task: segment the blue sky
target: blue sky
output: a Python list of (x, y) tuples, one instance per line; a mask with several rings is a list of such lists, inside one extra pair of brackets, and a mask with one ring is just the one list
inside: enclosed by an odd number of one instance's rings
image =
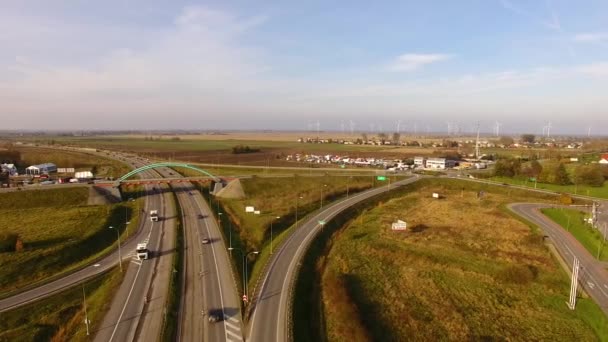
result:
[(551, 0), (371, 1), (213, 1), (201, 2), (137, 0), (129, 1), (23, 1), (0, 4), (0, 112), (9, 119), (4, 128), (11, 129), (164, 129), (184, 128), (203, 129), (306, 129), (318, 121), (323, 130), (338, 130), (353, 124), (356, 130), (395, 131), (398, 121), (401, 131), (446, 131), (447, 123), (465, 132), (478, 124), (488, 132), (498, 120), (504, 132), (541, 132), (542, 126), (551, 121), (554, 133), (579, 133), (608, 134), (608, 2)]

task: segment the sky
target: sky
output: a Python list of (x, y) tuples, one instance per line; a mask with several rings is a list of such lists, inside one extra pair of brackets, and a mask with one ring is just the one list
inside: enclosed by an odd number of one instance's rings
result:
[(377, 132), (474, 131), (478, 125), (482, 131), (493, 132), (498, 123), (501, 132), (541, 134), (550, 123), (552, 134), (608, 134), (608, 0), (538, 0), (384, 1), (178, 1), (136, 0), (113, 1), (22, 0), (0, 2), (0, 114), (3, 118), (0, 129), (102, 130), (115, 129), (229, 129), (348, 130)]

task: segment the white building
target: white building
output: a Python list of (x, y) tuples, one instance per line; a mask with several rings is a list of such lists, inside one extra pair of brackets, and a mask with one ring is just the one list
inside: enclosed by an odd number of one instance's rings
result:
[(4, 163), (6, 164), (0, 164), (0, 168), (1, 172), (6, 172), (10, 175), (8, 176), (14, 176), (18, 175), (16, 166), (13, 164), (8, 164)]
[(455, 162), (451, 160), (447, 160), (446, 158), (428, 158), (426, 162), (426, 168), (431, 169), (442, 169), (451, 168), (455, 166)]
[(415, 157), (414, 160), (414, 165), (415, 167), (426, 168), (426, 161), (427, 161), (425, 157)]
[(48, 174), (52, 172), (57, 172), (57, 168), (55, 164), (51, 163), (43, 163), (45, 164), (33, 165), (26, 168), (26, 174), (29, 175), (33, 175)]
[(76, 172), (75, 174), (75, 178), (78, 179), (90, 179), (94, 177), (94, 176), (91, 171), (82, 171), (80, 172)]

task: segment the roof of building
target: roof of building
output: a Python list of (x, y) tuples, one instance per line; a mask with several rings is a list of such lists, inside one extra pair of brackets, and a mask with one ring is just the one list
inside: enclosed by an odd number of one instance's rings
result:
[(600, 159), (608, 160), (608, 154), (602, 154), (600, 157)]
[(446, 162), (446, 158), (429, 158), (428, 157), (427, 162)]
[(52, 163), (42, 163), (44, 164), (33, 165), (28, 167), (27, 169), (38, 169), (51, 168), (56, 167), (56, 165)]

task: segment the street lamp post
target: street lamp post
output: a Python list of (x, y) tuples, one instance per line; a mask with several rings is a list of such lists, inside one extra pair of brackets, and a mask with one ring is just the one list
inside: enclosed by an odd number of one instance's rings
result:
[(86, 333), (88, 337), (89, 335), (89, 323), (87, 311), (86, 301), (86, 297), (85, 292), (84, 283), (82, 284), (83, 294), (83, 302), (85, 317)]
[(270, 244), (270, 254), (274, 253), (273, 252), (273, 223), (274, 219), (278, 219), (281, 217), (279, 216), (274, 217), (276, 218), (271, 219), (270, 224), (271, 235)]
[(247, 278), (248, 274), (247, 269), (247, 265), (246, 261), (247, 257), (251, 254), (259, 254), (259, 251), (254, 251), (247, 253), (244, 257), (244, 261), (243, 259), (245, 270), (245, 277), (244, 281), (245, 287), (245, 294), (247, 297), (248, 299), (248, 293)]
[(298, 193), (296, 197), (296, 203), (295, 218), (295, 222), (296, 230), (298, 227), (298, 207), (299, 207), (298, 203), (298, 199), (302, 199), (303, 197)]
[[(121, 249), (120, 242), (119, 229), (116, 229), (117, 235), (118, 252), (119, 266), (121, 273), (122, 271), (122, 266)], [(114, 227), (113, 226), (109, 226), (109, 229), (114, 229)]]
[(324, 188), (327, 187), (327, 184), (323, 184), (322, 188), (321, 186), (321, 192), (320, 207), (322, 210), (323, 206), (323, 202)]
[(243, 292), (246, 299), (248, 297), (247, 276), (247, 265), (246, 260), (249, 255), (254, 254), (259, 254), (259, 251), (253, 251), (246, 254), (241, 249), (237, 248), (229, 247), (228, 250), (230, 251), (234, 250), (238, 250), (241, 254), (242, 258), (242, 266), (243, 288)]

